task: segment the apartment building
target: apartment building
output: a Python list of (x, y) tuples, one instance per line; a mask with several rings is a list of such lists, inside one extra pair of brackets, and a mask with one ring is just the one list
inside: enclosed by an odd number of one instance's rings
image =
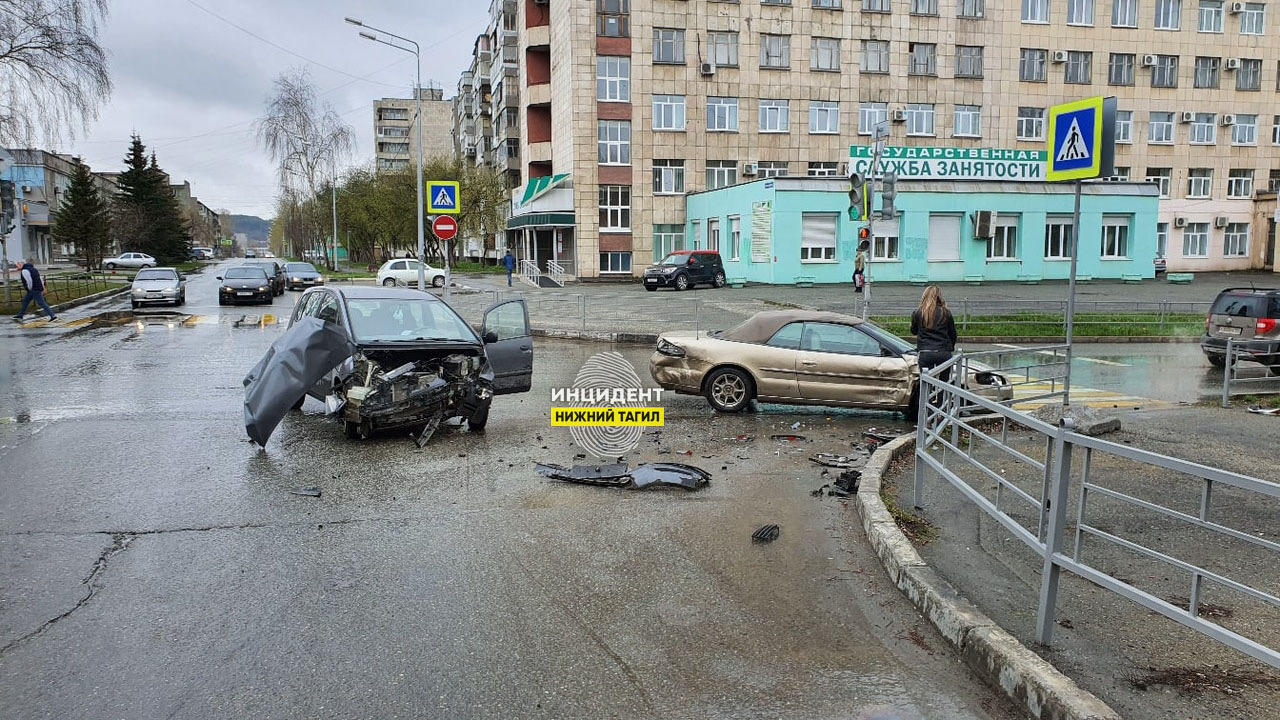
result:
[(506, 173), (508, 185), (514, 187), (522, 183), (522, 170), (520, 160), (520, 105), (517, 0), (492, 0), (490, 7), (490, 20), (485, 33), (477, 37), (473, 50), (471, 67), (462, 73), (453, 103), (455, 152), (466, 161), (481, 166), (500, 169)]
[[(417, 163), (418, 128), (415, 116), (419, 102), (413, 98), (383, 98), (374, 102), (373, 112), (376, 167), (382, 170), (404, 170)], [(454, 105), (443, 98), (443, 88), (426, 87), (418, 90), (423, 116), (423, 159), (454, 155)]]
[(888, 119), (891, 146), (957, 150), (1043, 151), (1046, 109), (1053, 104), (1096, 95), (1117, 96), (1117, 178), (1157, 183), (1162, 193), (1154, 245), (1175, 272), (1274, 266), (1276, 188), (1280, 183), (1280, 26), (1274, 3), (1209, 0), (1023, 0), (1003, 3), (981, 0), (514, 0), (519, 67), (519, 158), (525, 184), (515, 189), (508, 242), (522, 258), (558, 264), (582, 278), (632, 275), (666, 249), (702, 245), (686, 219), (686, 194), (764, 177), (844, 174), (869, 143), (872, 126)]

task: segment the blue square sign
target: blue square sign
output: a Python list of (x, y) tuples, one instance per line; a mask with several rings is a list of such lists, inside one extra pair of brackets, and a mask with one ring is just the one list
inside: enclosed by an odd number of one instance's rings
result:
[(429, 181), (426, 187), (428, 212), (432, 214), (459, 214), (459, 183), (455, 181)]
[(1048, 143), (1048, 165), (1046, 179), (1052, 181), (1074, 180), (1098, 177), (1104, 167), (1110, 167), (1112, 150), (1108, 143), (1114, 143), (1114, 131), (1108, 132), (1108, 108), (1114, 109), (1114, 98), (1097, 97), (1054, 106), (1049, 110), (1047, 139)]

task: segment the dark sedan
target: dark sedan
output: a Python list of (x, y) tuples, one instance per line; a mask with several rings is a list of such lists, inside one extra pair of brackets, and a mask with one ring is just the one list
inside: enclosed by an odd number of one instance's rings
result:
[(218, 280), (222, 281), (218, 299), (220, 305), (234, 304), (239, 302), (262, 303), (271, 303), (275, 294), (266, 270), (262, 266), (252, 265), (229, 268), (224, 276), (218, 276)]
[(325, 278), (310, 262), (290, 262), (285, 264), (286, 285), (288, 290), (303, 289), (324, 284)]
[(269, 258), (261, 258), (256, 260), (246, 261), (245, 266), (260, 266), (269, 277), (271, 287), (275, 295), (283, 295), (286, 290), (286, 277), (283, 263), (277, 259)]

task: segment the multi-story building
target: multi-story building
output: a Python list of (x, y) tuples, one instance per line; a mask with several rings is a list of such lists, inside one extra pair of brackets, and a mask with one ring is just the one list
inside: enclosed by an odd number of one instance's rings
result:
[[(47, 264), (57, 259), (75, 257), (76, 249), (74, 243), (56, 243), (51, 234), (51, 227), (72, 180), (79, 158), (37, 149), (15, 149), (10, 151), (16, 162), (1, 175), (0, 179), (14, 182), (15, 198), (22, 210), (15, 219), (15, 229), (8, 241), (6, 250), (11, 261), (20, 258), (30, 259), (39, 264)], [(94, 173), (94, 179), (103, 198), (110, 199), (116, 192), (115, 173)]]
[(1274, 265), (1275, 194), (1280, 178), (1280, 24), (1273, 3), (1214, 0), (1068, 0), (1060, 4), (1042, 0), (594, 0), (587, 2), (516, 0), (520, 95), (520, 160), (526, 183), (515, 190), (507, 241), (523, 259), (558, 262), (580, 278), (637, 274), (650, 259), (673, 247), (705, 245), (686, 220), (686, 194), (763, 177), (845, 174), (853, 147), (870, 145), (873, 125), (888, 120), (891, 146), (961, 149), (1043, 150), (1048, 106), (1094, 95), (1118, 97), (1116, 172), (1121, 179), (1155, 182), (1162, 192), (1154, 247), (1168, 258), (1169, 270), (1243, 269)]
[(375, 101), (373, 111), (376, 167), (383, 170), (400, 170), (409, 168), (417, 162), (418, 126), (414, 118), (420, 101), (422, 110), (423, 145), (422, 149), (424, 160), (443, 156), (448, 157), (454, 155), (453, 126), (453, 104), (443, 99), (443, 89), (427, 87), (418, 89), (419, 101), (412, 98), (385, 98)]

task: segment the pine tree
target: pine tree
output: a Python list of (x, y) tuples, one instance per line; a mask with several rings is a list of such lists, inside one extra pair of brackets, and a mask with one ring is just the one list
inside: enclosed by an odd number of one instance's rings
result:
[(76, 251), (83, 259), (86, 269), (92, 271), (99, 267), (111, 243), (111, 209), (99, 191), (95, 178), (84, 163), (77, 163), (63, 201), (55, 216), (52, 233), (57, 242), (74, 244)]
[(122, 251), (146, 252), (164, 263), (175, 263), (188, 260), (190, 252), (190, 235), (167, 177), (159, 167), (153, 154), (149, 157), (139, 136), (134, 134), (129, 151), (124, 160), (127, 169), (117, 177), (117, 194), (115, 200), (115, 217), (116, 237)]

